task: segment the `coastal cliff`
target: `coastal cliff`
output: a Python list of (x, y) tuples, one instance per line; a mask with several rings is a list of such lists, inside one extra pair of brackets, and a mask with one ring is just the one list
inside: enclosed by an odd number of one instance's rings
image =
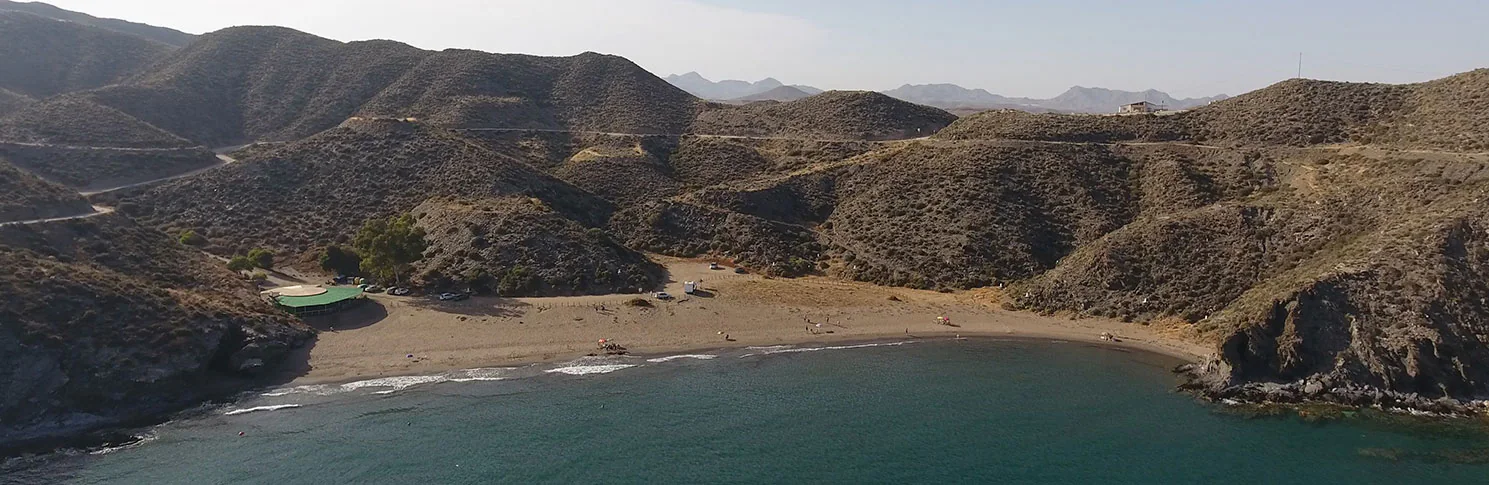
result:
[(0, 389), (0, 450), (44, 449), (91, 431), (129, 424), (197, 404), (204, 399), (245, 388), (252, 378), (274, 367), (313, 335), (307, 327), (259, 300), (252, 287), (208, 258), (122, 216), (107, 215), (88, 219), (0, 228), (0, 295)]

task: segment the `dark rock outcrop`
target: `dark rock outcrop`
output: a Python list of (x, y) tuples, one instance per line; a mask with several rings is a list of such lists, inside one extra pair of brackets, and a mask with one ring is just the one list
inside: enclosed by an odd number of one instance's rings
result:
[(17, 450), (59, 442), (95, 430), (134, 423), (200, 403), (204, 399), (239, 390), (277, 365), (311, 336), (311, 330), (257, 298), (256, 290), (208, 258), (122, 216), (108, 215), (84, 220), (0, 228), (0, 294), (7, 295), (0, 302), (0, 397), (0, 450)]

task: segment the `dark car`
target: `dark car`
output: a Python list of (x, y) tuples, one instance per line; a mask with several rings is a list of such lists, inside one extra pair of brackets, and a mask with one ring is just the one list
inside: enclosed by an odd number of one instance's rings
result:
[(737, 267), (732, 271), (736, 274), (747, 274), (748, 272), (745, 268), (739, 267)]

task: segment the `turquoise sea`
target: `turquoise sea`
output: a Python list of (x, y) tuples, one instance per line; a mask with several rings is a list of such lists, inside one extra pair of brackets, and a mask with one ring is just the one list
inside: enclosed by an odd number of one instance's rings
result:
[(165, 484), (272, 483), (967, 483), (1458, 484), (1489, 483), (1489, 467), (1463, 458), (1489, 449), (1489, 439), (1477, 433), (1354, 422), (1308, 423), (1293, 417), (1246, 418), (1172, 391), (1175, 381), (1167, 358), (1071, 343), (973, 340), (824, 348), (806, 346), (742, 349), (671, 358), (589, 359), (563, 364), (455, 372), (444, 375), (262, 391), (229, 406), (207, 409), (142, 432), (147, 440), (134, 446), (61, 457), (7, 471), (3, 483)]

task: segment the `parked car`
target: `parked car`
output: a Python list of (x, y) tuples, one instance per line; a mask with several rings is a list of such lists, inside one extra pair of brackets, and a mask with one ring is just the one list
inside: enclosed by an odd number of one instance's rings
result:
[(396, 296), (404, 296), (408, 295), (412, 292), (409, 288), (399, 287), (395, 287), (388, 290), (388, 294)]
[(373, 293), (379, 293), (384, 292), (385, 288), (379, 285), (369, 285), (364, 288), (364, 292)]
[(448, 292), (438, 294), (438, 299), (441, 301), (455, 301), (460, 299), (460, 294)]
[(668, 300), (673, 298), (669, 293), (665, 292), (656, 292), (654, 296), (656, 299), (663, 300)]
[(710, 262), (709, 265), (709, 269), (712, 270), (720, 270), (721, 268), (719, 264), (715, 262)]
[(747, 274), (748, 272), (745, 268), (739, 267), (737, 267), (732, 271), (736, 274)]

